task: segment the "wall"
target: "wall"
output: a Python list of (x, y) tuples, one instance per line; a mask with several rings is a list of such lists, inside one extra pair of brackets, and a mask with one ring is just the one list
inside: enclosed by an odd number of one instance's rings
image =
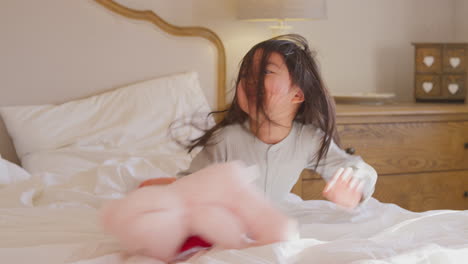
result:
[[(316, 21), (290, 22), (294, 32), (304, 35), (316, 51), (326, 82), (332, 94), (362, 92), (395, 92), (401, 100), (412, 100), (414, 52), (411, 42), (442, 42), (455, 40), (454, 0), (355, 0), (351, 1), (328, 0), (328, 19)], [(164, 3), (155, 0), (148, 5), (142, 1), (136, 4), (132, 1), (120, 1), (133, 6), (150, 7), (154, 10), (167, 10), (167, 13), (160, 12), (163, 17), (174, 23), (184, 25), (201, 25), (213, 29), (222, 39), (227, 49), (228, 67), (228, 78), (232, 87), (239, 61), (253, 44), (272, 36), (268, 27), (271, 23), (266, 22), (258, 23), (236, 20), (236, 1), (200, 0), (177, 0)], [(457, 0), (459, 5), (467, 5), (465, 0)], [(468, 21), (463, 15), (457, 15), (460, 20)], [(457, 32), (463, 30), (457, 28)]]
[[(459, 10), (454, 6), (467, 8), (466, 0), (328, 0), (328, 19), (318, 21), (290, 22), (294, 31), (305, 36), (315, 50), (326, 82), (332, 94), (358, 92), (395, 92), (402, 100), (410, 100), (412, 95), (414, 50), (410, 43), (426, 41), (451, 41), (466, 38), (468, 29), (468, 19), (460, 13), (455, 15)], [(236, 0), (174, 0), (170, 1), (156, 0), (119, 0), (119, 2), (137, 9), (152, 9), (169, 22), (178, 25), (198, 25), (207, 27), (215, 31), (224, 42), (227, 53), (229, 87), (232, 87), (232, 81), (235, 76), (239, 61), (252, 45), (271, 36), (271, 32), (268, 28), (269, 23), (257, 23), (236, 20)], [(41, 1), (40, 5), (50, 10), (44, 14), (37, 14), (37, 1), (17, 0), (2, 0), (0, 4), (0, 35), (6, 36), (2, 32), (9, 31), (8, 38), (17, 38), (9, 41), (9, 47), (4, 47), (0, 40), (0, 52), (8, 53), (7, 48), (31, 46), (43, 42), (44, 37), (69, 44), (74, 42), (72, 38), (86, 38), (87, 32), (80, 31), (80, 23), (94, 23), (97, 27), (101, 21), (80, 21), (78, 16), (70, 16), (69, 9), (75, 5), (69, 1), (49, 0)], [(0, 64), (3, 74), (19, 72), (21, 66), (10, 60), (8, 65), (4, 62)], [(33, 25), (37, 23), (54, 28), (54, 35), (45, 36), (38, 34)], [(34, 85), (34, 77), (41, 78), (49, 73), (37, 68), (37, 76), (28, 76), (32, 88)], [(32, 34), (38, 43), (27, 43), (20, 41), (25, 34)], [(66, 67), (56, 65), (54, 74), (61, 76), (60, 70), (67, 71)], [(48, 59), (48, 63), (54, 63), (54, 56)], [(9, 92), (2, 87), (1, 93)], [(67, 35), (66, 39), (61, 39), (61, 35)], [(96, 12), (91, 6), (89, 12)], [(87, 0), (92, 5), (96, 5), (91, 0)], [(455, 28), (455, 23), (461, 24)], [(86, 63), (81, 60), (76, 63)]]
[(459, 42), (468, 42), (468, 0), (455, 0), (454, 16), (455, 20), (455, 40)]

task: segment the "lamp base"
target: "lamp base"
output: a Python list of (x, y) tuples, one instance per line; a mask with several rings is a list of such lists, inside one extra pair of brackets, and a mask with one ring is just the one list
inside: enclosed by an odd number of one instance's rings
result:
[(269, 26), (270, 30), (271, 29), (273, 37), (290, 33), (290, 31), (292, 27), (287, 25), (286, 24), (285, 20), (280, 20), (282, 19), (278, 20), (278, 24), (277, 25)]

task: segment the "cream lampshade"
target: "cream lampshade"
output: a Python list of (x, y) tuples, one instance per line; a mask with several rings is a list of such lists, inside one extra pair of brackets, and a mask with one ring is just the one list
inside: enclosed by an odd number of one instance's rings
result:
[(238, 19), (252, 21), (275, 21), (279, 23), (275, 26), (269, 26), (274, 30), (286, 30), (292, 27), (284, 25), (286, 21), (299, 21), (321, 19), (327, 19), (327, 11), (326, 0), (237, 0), (238, 4)]

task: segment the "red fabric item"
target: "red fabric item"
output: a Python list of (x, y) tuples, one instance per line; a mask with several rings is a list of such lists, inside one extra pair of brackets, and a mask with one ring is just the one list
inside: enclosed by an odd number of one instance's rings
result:
[(209, 243), (204, 240), (198, 236), (190, 236), (185, 242), (179, 251), (179, 253), (183, 252), (196, 247), (208, 248), (212, 246), (213, 245)]

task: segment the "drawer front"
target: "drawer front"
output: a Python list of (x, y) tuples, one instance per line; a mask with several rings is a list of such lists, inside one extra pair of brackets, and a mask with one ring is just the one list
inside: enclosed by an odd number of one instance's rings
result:
[(455, 172), (443, 172), (420, 174), (412, 174), (384, 176), (379, 177), (374, 196), (378, 200), (389, 203), (395, 203), (404, 208), (414, 211), (422, 211), (440, 209), (445, 209), (468, 210), (468, 199), (466, 192), (468, 192), (468, 171), (457, 171)]
[(432, 47), (426, 46), (428, 47), (416, 47), (416, 71), (420, 73), (442, 73), (442, 47), (437, 45)]
[(465, 63), (466, 55), (466, 49), (461, 47), (448, 47), (444, 50), (443, 61), (443, 68), (444, 72), (453, 73), (464, 73), (466, 70), (466, 61)]
[(423, 75), (416, 75), (415, 88), (415, 94), (416, 98), (421, 99), (429, 99), (435, 97), (439, 97), (441, 94), (441, 83), (440, 76), (434, 75), (425, 74)]
[(386, 174), (398, 174), (416, 172), (427, 172), (449, 170), (468, 170), (468, 121), (461, 122), (432, 122), (410, 123), (358, 124), (338, 125), (338, 130), (341, 140), (341, 144), (344, 149), (354, 149), (355, 155), (359, 155), (368, 163), (376, 169), (379, 175)]
[(465, 75), (446, 75), (448, 76), (443, 76), (442, 85), (442, 96), (446, 97), (448, 99), (464, 99), (466, 95), (466, 84)]
[[(443, 172), (382, 176), (378, 178), (374, 195), (373, 196), (378, 200), (385, 203), (393, 203), (412, 211), (421, 211), (441, 209), (468, 210), (468, 199), (467, 195), (468, 187), (468, 169), (467, 171)], [(325, 181), (318, 179), (310, 179), (302, 181), (302, 197), (304, 200), (319, 199), (324, 199), (321, 193), (325, 185)]]

